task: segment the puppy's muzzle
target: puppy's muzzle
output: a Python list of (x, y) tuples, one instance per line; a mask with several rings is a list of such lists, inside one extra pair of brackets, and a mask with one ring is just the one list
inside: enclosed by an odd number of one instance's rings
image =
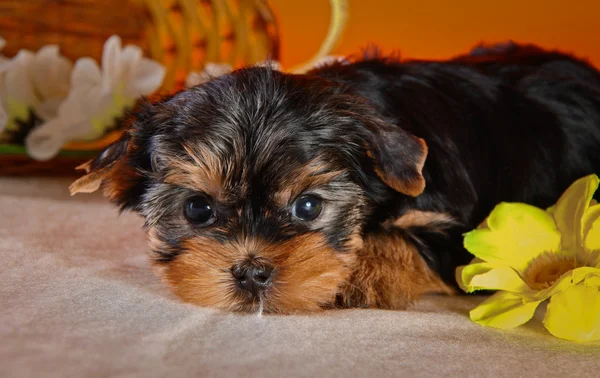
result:
[(263, 260), (255, 259), (251, 259), (241, 264), (232, 265), (231, 273), (236, 282), (238, 288), (249, 293), (254, 297), (259, 297), (262, 292), (272, 285), (272, 279), (274, 275), (274, 270), (272, 266)]

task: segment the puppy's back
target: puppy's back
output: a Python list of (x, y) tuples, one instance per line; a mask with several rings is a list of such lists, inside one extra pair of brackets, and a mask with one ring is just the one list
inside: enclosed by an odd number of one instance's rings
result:
[(456, 57), (453, 61), (473, 66), (488, 75), (493, 75), (511, 81), (518, 80), (529, 75), (542, 75), (553, 77), (558, 80), (578, 80), (594, 86), (600, 85), (600, 74), (588, 61), (564, 52), (553, 50), (546, 50), (534, 45), (521, 45), (510, 42), (506, 43), (488, 46), (479, 46), (473, 49), (469, 54)]
[(551, 205), (574, 180), (587, 174), (600, 172), (600, 89), (600, 73), (591, 65), (568, 54), (544, 50), (535, 46), (508, 44), (498, 47), (481, 48), (472, 53), (444, 61), (399, 60), (378, 56), (370, 56), (354, 62), (338, 63), (318, 69), (310, 73), (344, 83), (348, 90), (367, 99), (391, 122), (425, 140), (430, 148), (424, 172), (427, 183), (426, 191), (409, 205), (424, 210), (448, 211), (470, 227), (476, 226), (496, 203), (503, 201), (520, 201), (543, 207)]

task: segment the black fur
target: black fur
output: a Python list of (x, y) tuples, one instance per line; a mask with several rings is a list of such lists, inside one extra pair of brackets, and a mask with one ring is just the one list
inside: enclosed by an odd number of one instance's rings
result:
[(455, 267), (468, 262), (472, 257), (461, 248), (461, 233), (476, 227), (499, 201), (518, 201), (544, 208), (552, 205), (569, 185), (577, 179), (600, 170), (600, 73), (587, 63), (565, 54), (544, 51), (537, 47), (508, 44), (500, 48), (480, 49), (475, 56), (461, 56), (446, 62), (410, 61), (405, 62), (375, 57), (348, 64), (338, 63), (310, 74), (345, 83), (347, 90), (369, 100), (388, 121), (425, 140), (430, 150), (423, 173), (427, 183), (424, 193), (415, 199), (392, 193), (377, 212), (387, 213), (392, 202), (396, 213), (410, 209), (446, 212), (455, 217), (461, 224), (451, 237), (453, 245), (445, 247), (439, 243), (439, 235), (435, 233), (430, 245), (422, 248), (426, 255), (434, 254), (436, 258), (427, 260), (452, 284)]

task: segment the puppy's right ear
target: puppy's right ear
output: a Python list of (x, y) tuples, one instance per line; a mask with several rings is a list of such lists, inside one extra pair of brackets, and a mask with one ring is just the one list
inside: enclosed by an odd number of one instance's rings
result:
[(106, 148), (98, 157), (83, 164), (76, 169), (85, 170), (86, 174), (71, 184), (69, 188), (72, 195), (79, 193), (90, 193), (102, 188), (105, 197), (118, 204), (122, 208), (133, 207), (137, 202), (139, 190), (137, 190), (142, 183), (143, 178), (132, 159), (135, 152), (135, 148), (132, 144), (129, 133), (125, 131), (120, 139), (114, 142)]
[(390, 187), (399, 192), (414, 197), (420, 195), (424, 190), (426, 184), (422, 172), (428, 152), (428, 148), (424, 140), (409, 133), (397, 126), (385, 123), (379, 123), (372, 131), (370, 143), (367, 153), (375, 164), (375, 170), (380, 179)]

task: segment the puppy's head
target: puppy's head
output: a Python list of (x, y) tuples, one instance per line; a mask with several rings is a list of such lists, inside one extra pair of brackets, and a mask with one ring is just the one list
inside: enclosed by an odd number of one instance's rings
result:
[(71, 185), (72, 192), (89, 192), (102, 187), (106, 196), (124, 209), (132, 209), (144, 216), (155, 266), (164, 280), (178, 296), (187, 301), (204, 306), (243, 311), (291, 312), (316, 310), (331, 303), (351, 272), (357, 251), (362, 246), (362, 229), (374, 205), (385, 192), (398, 192), (411, 196), (418, 195), (425, 187), (421, 171), (427, 153), (423, 141), (382, 120), (365, 101), (344, 91), (339, 85), (315, 77), (284, 74), (265, 68), (251, 68), (237, 71), (143, 108), (120, 140), (111, 145), (97, 159), (83, 166), (89, 173)]

